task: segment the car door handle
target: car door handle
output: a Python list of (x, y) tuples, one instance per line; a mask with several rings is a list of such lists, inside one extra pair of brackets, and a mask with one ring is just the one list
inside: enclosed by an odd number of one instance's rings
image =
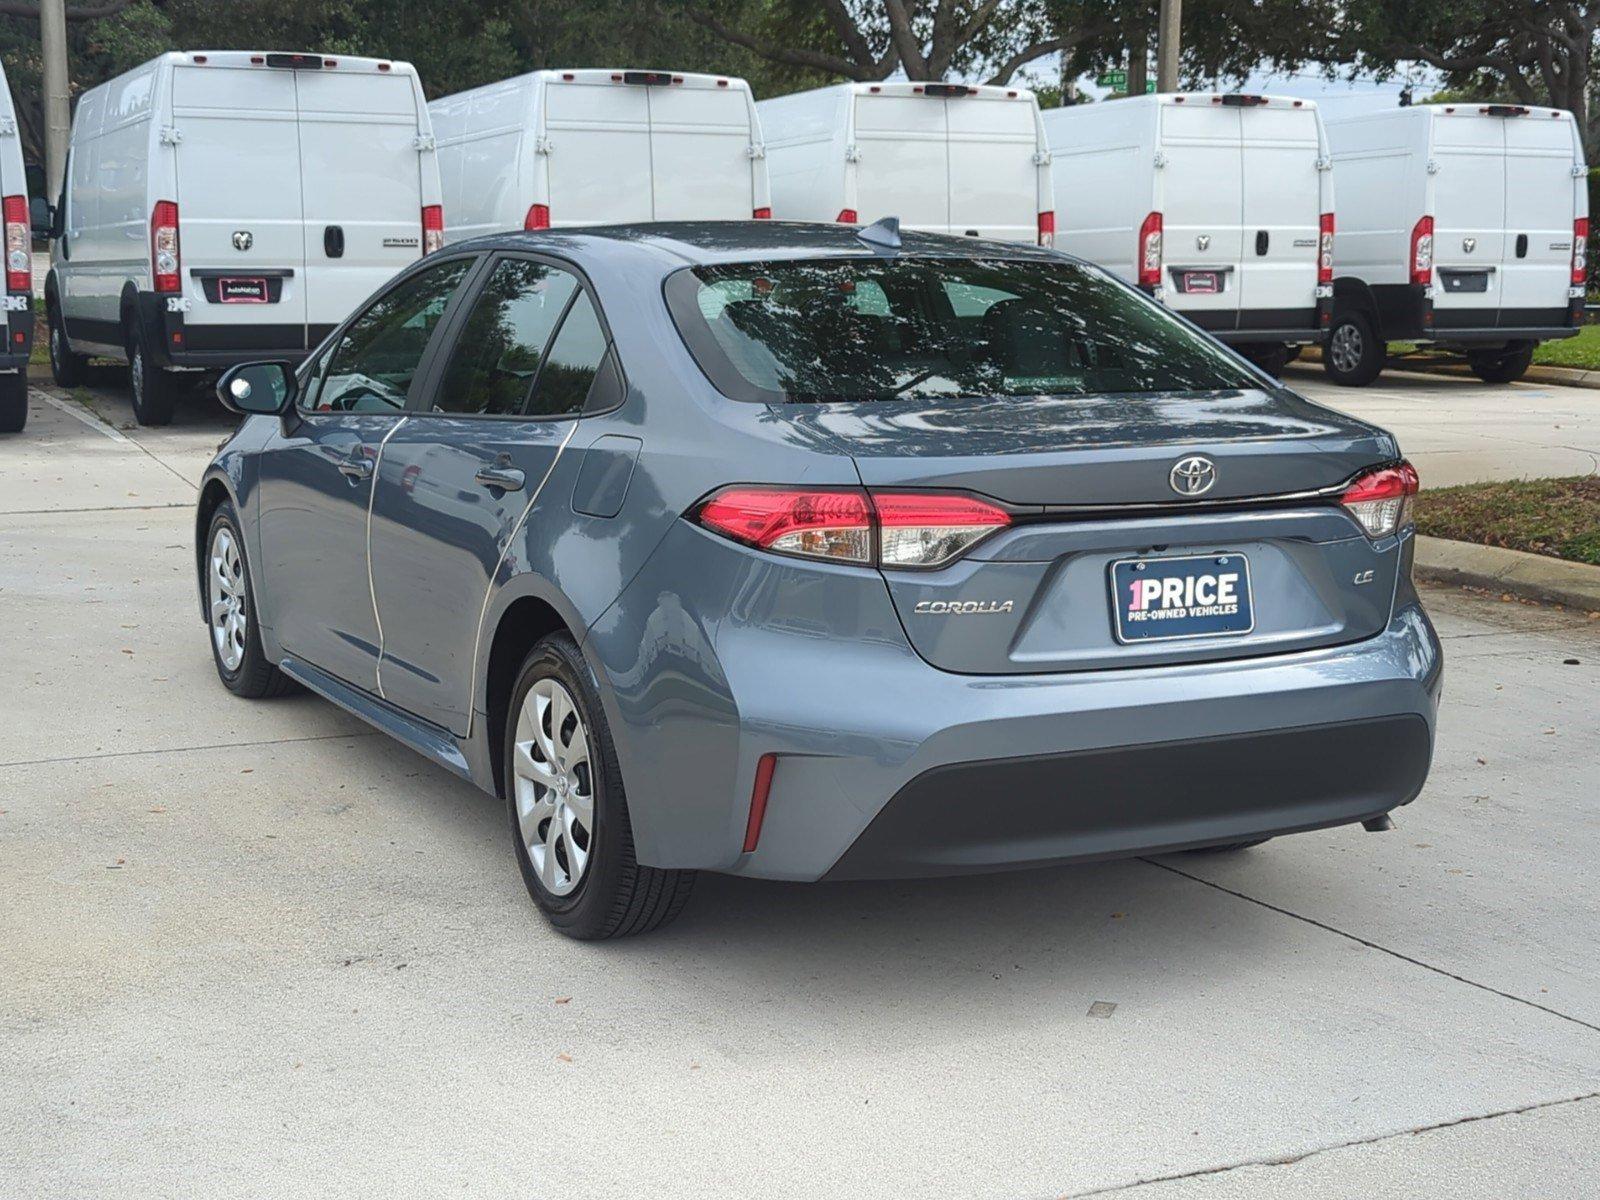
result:
[(524, 488), (526, 480), (523, 470), (501, 465), (487, 466), (479, 467), (474, 477), (476, 482), (483, 487), (505, 491), (518, 491)]
[(346, 457), (340, 460), (337, 465), (341, 474), (354, 481), (362, 481), (372, 476), (373, 466), (372, 460), (364, 455), (358, 453)]

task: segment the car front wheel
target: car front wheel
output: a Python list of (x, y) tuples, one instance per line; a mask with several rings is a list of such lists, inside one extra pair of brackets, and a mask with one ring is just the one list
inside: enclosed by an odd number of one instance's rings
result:
[(230, 501), (218, 506), (210, 525), (206, 552), (201, 562), (203, 597), (215, 666), (222, 683), (236, 695), (250, 700), (282, 694), (292, 689), (292, 681), (267, 659), (260, 640), (249, 570), (237, 515)]
[(556, 929), (574, 939), (595, 940), (646, 932), (674, 919), (688, 899), (695, 873), (649, 867), (637, 862), (624, 787), (592, 674), (575, 642), (563, 633), (542, 639), (527, 656), (513, 688), (507, 718), (504, 768), (510, 825), (518, 865), (531, 897)]

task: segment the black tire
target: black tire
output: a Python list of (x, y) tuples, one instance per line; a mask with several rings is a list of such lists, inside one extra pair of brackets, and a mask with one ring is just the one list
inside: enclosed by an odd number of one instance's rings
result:
[[(650, 867), (637, 862), (625, 792), (613, 743), (590, 668), (573, 640), (563, 632), (542, 638), (525, 659), (512, 690), (508, 708), (503, 766), (509, 823), (517, 862), (530, 896), (557, 931), (578, 940), (598, 940), (647, 932), (664, 926), (678, 915), (689, 897), (696, 873)], [(519, 805), (546, 798), (553, 793), (528, 779), (519, 780), (516, 769), (518, 725), (525, 701), (536, 685), (547, 680), (559, 685), (571, 700), (586, 737), (588, 759), (575, 773), (589, 789), (593, 821), (586, 833), (586, 864), (571, 890), (562, 894), (547, 887), (534, 864), (523, 833)], [(558, 817), (533, 818), (533, 833), (540, 841)], [(558, 848), (552, 841), (539, 849), (559, 859)], [(530, 752), (541, 762), (543, 752), (530, 744)], [(560, 865), (571, 873), (571, 859)], [(563, 721), (564, 729), (574, 730), (570, 721)]]
[(1235, 842), (1225, 843), (1192, 849), (1189, 853), (1200, 854), (1231, 853), (1246, 850), (1263, 844), (1271, 840), (1270, 838), (1259, 838)]
[[(266, 657), (259, 635), (259, 625), (254, 605), (252, 581), (239, 521), (231, 502), (223, 500), (213, 515), (199, 566), (208, 637), (219, 678), (231, 693), (246, 699), (260, 699), (281, 695), (293, 690), (293, 682)], [(238, 643), (241, 654), (239, 661), (231, 666), (225, 658), (213, 618), (213, 605), (219, 584), (213, 561), (218, 549), (219, 530), (227, 530), (237, 550), (237, 572), (232, 574), (237, 590), (237, 609), (243, 616), (243, 633)]]
[(24, 368), (12, 374), (0, 375), (0, 433), (17, 433), (25, 429), (28, 413), (28, 381)]
[(144, 339), (136, 329), (129, 334), (127, 347), (130, 391), (134, 416), (140, 426), (164, 426), (171, 423), (175, 406), (175, 382), (168, 373), (152, 363), (143, 343)]
[(1500, 384), (1512, 382), (1524, 376), (1532, 362), (1534, 348), (1533, 344), (1523, 343), (1492, 351), (1473, 351), (1468, 354), (1468, 364), (1473, 373), (1482, 381), (1493, 384)]
[(1263, 344), (1254, 344), (1239, 347), (1240, 352), (1257, 367), (1276, 378), (1280, 378), (1285, 367), (1289, 361), (1289, 348), (1283, 345)]
[(52, 377), (55, 383), (62, 387), (77, 387), (86, 380), (88, 357), (72, 352), (67, 342), (64, 325), (57, 307), (52, 303), (47, 314), (49, 355)]
[(1326, 374), (1338, 385), (1353, 387), (1366, 386), (1379, 376), (1386, 356), (1386, 345), (1378, 339), (1369, 318), (1360, 311), (1347, 310), (1334, 313), (1326, 343), (1323, 347), (1323, 363)]

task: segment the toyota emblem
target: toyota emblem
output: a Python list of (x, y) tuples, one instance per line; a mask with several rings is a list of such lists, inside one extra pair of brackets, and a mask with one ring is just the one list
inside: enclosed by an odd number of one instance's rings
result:
[(246, 230), (232, 232), (232, 243), (235, 249), (242, 252), (250, 249), (253, 244), (253, 236), (251, 232)]
[(1213, 462), (1206, 457), (1196, 455), (1179, 460), (1170, 470), (1169, 483), (1173, 491), (1179, 495), (1189, 497), (1202, 495), (1210, 490), (1216, 482), (1216, 468)]

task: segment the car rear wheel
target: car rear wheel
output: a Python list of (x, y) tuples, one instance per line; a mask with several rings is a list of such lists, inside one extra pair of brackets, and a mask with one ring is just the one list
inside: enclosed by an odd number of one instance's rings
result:
[(57, 385), (64, 387), (75, 387), (85, 382), (88, 358), (71, 351), (58, 310), (52, 305), (48, 314), (48, 347), (52, 378)]
[(1520, 344), (1493, 351), (1475, 351), (1468, 354), (1469, 369), (1483, 382), (1495, 384), (1508, 383), (1519, 379), (1525, 374), (1532, 362), (1534, 348), (1533, 344)]
[(268, 660), (261, 644), (247, 561), (238, 519), (231, 502), (222, 502), (213, 516), (208, 535), (206, 552), (201, 564), (203, 597), (215, 667), (224, 686), (241, 698), (256, 699), (279, 695), (291, 690), (293, 682)]
[(166, 426), (173, 418), (175, 403), (173, 381), (169, 375), (151, 362), (145, 350), (142, 336), (136, 331), (130, 335), (128, 349), (130, 388), (135, 419), (140, 426)]
[(695, 877), (694, 872), (653, 868), (637, 863), (625, 793), (614, 748), (590, 670), (574, 640), (562, 633), (542, 639), (527, 656), (513, 688), (507, 717), (504, 769), (510, 824), (517, 861), (530, 896), (557, 930), (576, 939), (595, 940), (650, 931), (673, 920), (687, 901)]
[(26, 423), (28, 412), (28, 382), (24, 369), (14, 373), (0, 376), (0, 433), (13, 433), (22, 431)]
[(1378, 339), (1368, 318), (1360, 312), (1348, 311), (1335, 314), (1323, 352), (1324, 371), (1334, 382), (1343, 386), (1365, 386), (1375, 380), (1382, 369), (1386, 348)]

